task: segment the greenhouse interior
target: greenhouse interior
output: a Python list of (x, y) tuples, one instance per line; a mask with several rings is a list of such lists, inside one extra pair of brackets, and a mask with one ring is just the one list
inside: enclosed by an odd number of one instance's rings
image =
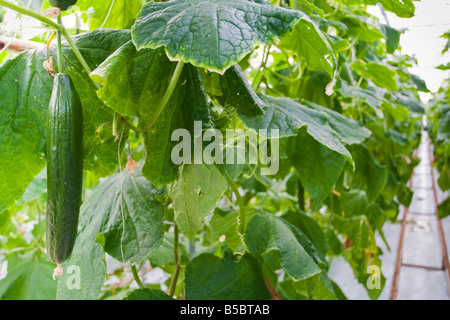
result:
[(299, 300), (450, 300), (450, 0), (0, 0), (0, 300), (117, 300), (178, 301), (170, 311), (177, 315), (271, 315), (283, 312), (280, 300), (295, 301), (293, 307), (301, 306)]

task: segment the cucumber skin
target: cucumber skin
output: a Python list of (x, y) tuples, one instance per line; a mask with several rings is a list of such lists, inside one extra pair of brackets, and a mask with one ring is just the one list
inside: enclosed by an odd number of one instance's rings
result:
[(71, 253), (76, 239), (80, 207), (82, 196), (83, 168), (83, 113), (80, 99), (70, 78), (67, 74), (60, 73), (55, 75), (52, 94), (49, 106), (49, 111), (47, 133), (47, 204), (46, 227), (46, 237), (47, 253), (51, 261), (58, 265), (67, 260)]
[(76, 4), (77, 0), (49, 0), (50, 4), (54, 7), (58, 7), (59, 8), (63, 11), (67, 10), (69, 7)]

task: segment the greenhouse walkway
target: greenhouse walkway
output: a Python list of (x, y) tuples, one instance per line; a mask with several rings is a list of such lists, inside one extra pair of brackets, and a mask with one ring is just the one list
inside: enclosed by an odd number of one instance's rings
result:
[[(450, 250), (450, 217), (439, 220), (437, 216), (436, 203), (441, 203), (449, 194), (441, 191), (437, 185), (438, 172), (431, 165), (432, 148), (427, 133), (423, 131), (421, 144), (417, 150), (417, 155), (421, 160), (419, 164), (415, 169), (409, 184), (414, 193), (413, 199), (409, 208), (400, 208), (399, 220), (394, 223), (386, 223), (383, 229), (390, 251), (385, 245), (379, 236), (377, 236), (377, 243), (383, 252), (381, 269), (386, 279), (385, 287), (379, 299), (416, 300), (450, 300), (450, 289), (448, 248)], [(348, 299), (370, 299), (364, 287), (357, 282), (349, 265), (343, 258), (338, 258), (332, 262), (329, 275), (341, 288)]]

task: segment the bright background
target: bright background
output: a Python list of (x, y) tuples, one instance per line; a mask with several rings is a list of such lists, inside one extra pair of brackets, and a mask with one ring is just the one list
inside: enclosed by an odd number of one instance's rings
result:
[[(449, 76), (449, 72), (435, 69), (437, 66), (450, 62), (450, 51), (442, 56), (442, 51), (448, 41), (440, 36), (450, 29), (450, 0), (422, 0), (418, 2), (414, 2), (416, 7), (415, 16), (411, 18), (398, 18), (394, 13), (386, 12), (387, 18), (391, 26), (397, 29), (406, 29), (404, 34), (401, 37), (400, 44), (402, 48), (402, 53), (407, 54), (416, 58), (418, 62), (418, 67), (412, 67), (410, 71), (425, 80), (430, 91), (434, 92), (438, 90), (443, 80)], [(380, 18), (381, 23), (386, 23), (379, 8), (374, 6), (369, 12)], [(421, 93), (421, 97), (423, 101), (428, 101), (432, 94)]]

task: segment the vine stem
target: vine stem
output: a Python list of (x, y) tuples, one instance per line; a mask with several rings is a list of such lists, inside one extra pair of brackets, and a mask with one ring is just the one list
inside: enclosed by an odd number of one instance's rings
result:
[(135, 265), (131, 265), (131, 270), (134, 278), (140, 289), (144, 289), (145, 287), (140, 279)]
[(176, 87), (176, 85), (181, 75), (181, 74), (184, 64), (182, 61), (179, 61), (173, 74), (169, 84), (163, 97), (160, 101), (159, 105), (157, 107), (156, 111), (153, 116), (147, 124), (143, 127), (142, 132), (147, 132), (154, 124), (167, 104), (171, 97)]
[[(4, 0), (0, 0), (0, 5), (6, 7), (19, 13), (33, 18), (38, 20), (44, 24), (53, 28), (63, 36), (66, 40), (80, 63), (85, 71), (86, 71), (88, 75), (92, 72), (80, 51), (73, 40), (64, 27), (62, 23), (58, 24), (47, 18), (40, 15), (40, 14), (16, 4)], [(92, 81), (97, 89), (101, 89), (101, 86), (93, 80)]]
[[(64, 27), (62, 27), (62, 31), (61, 29), (62, 34), (68, 43), (72, 50), (75, 55), (85, 71), (88, 75), (92, 72), (86, 61), (75, 43)], [(101, 87), (98, 83), (91, 79), (92, 82), (97, 89), (97, 90), (101, 89)]]
[[(63, 63), (62, 58), (63, 60), (62, 47), (62, 40), (61, 31), (59, 30), (57, 30), (57, 49), (58, 57), (57, 61), (58, 65), (58, 71), (59, 73), (63, 73)], [(58, 14), (57, 21), (59, 26), (62, 26), (62, 14), (60, 14), (59, 16)]]
[(175, 292), (177, 281), (180, 269), (180, 258), (178, 245), (179, 237), (178, 227), (177, 226), (175, 222), (174, 227), (174, 249), (175, 265), (175, 269), (169, 289), (169, 296), (172, 298)]
[(253, 86), (255, 91), (257, 91), (263, 81), (264, 77), (264, 73), (266, 69), (266, 64), (267, 66), (268, 59), (270, 52), (272, 46), (270, 44), (267, 48), (267, 51), (264, 51), (261, 64), (256, 74), (255, 75), (254, 81), (256, 80), (260, 73), (261, 73), (261, 77), (260, 77), (258, 82), (255, 87), (254, 83), (251, 85)]
[(300, 180), (300, 179), (297, 180), (298, 186), (298, 192), (297, 197), (298, 195), (298, 201), (299, 209), (303, 211), (305, 211), (305, 190)]
[(240, 232), (242, 234), (244, 234), (245, 230), (245, 204), (243, 199), (240, 194), (237, 186), (229, 175), (228, 172), (225, 172), (227, 180), (233, 191), (239, 204), (239, 208)]

